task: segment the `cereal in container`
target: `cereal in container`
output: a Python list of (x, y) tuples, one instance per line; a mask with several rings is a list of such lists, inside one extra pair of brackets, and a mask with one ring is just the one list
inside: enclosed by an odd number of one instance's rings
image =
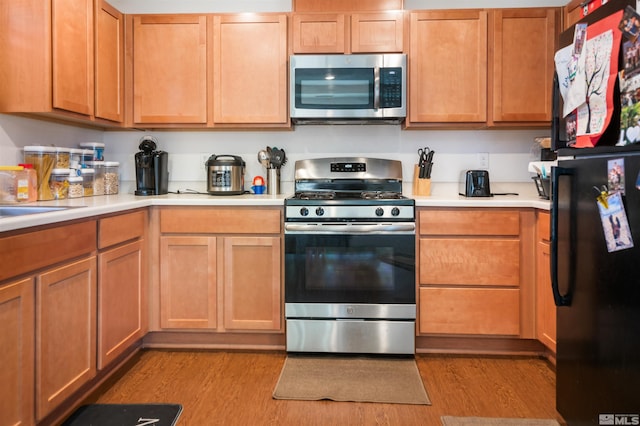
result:
[(55, 169), (66, 169), (70, 168), (70, 148), (60, 147), (54, 147), (55, 151), (56, 160)]
[(85, 163), (87, 167), (94, 169), (93, 191), (93, 195), (105, 195), (105, 175), (104, 177), (105, 169), (105, 161), (89, 161)]
[(119, 190), (119, 162), (108, 161), (104, 163), (104, 191), (105, 195), (117, 194)]
[(70, 169), (59, 169), (57, 168), (52, 170), (49, 182), (49, 185), (54, 198), (57, 200), (66, 199), (67, 197), (69, 185)]
[(84, 196), (94, 196), (94, 180), (95, 170), (88, 168), (82, 168), (81, 171), (81, 176), (83, 180)]
[(75, 198), (79, 198), (84, 196), (83, 180), (82, 176), (70, 176), (68, 179), (69, 184), (68, 193), (68, 199)]
[(32, 164), (37, 176), (37, 199), (43, 201), (55, 199), (51, 190), (49, 184), (51, 173), (55, 166), (56, 160), (56, 152), (54, 147), (46, 146), (24, 146), (24, 164)]

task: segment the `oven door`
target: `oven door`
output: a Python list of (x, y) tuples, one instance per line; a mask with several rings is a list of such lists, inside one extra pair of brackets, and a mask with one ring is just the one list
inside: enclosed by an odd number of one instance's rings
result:
[(342, 304), (351, 306), (358, 305), (406, 305), (412, 306), (415, 319), (415, 223), (374, 224), (370, 223), (304, 224), (285, 224), (285, 304)]

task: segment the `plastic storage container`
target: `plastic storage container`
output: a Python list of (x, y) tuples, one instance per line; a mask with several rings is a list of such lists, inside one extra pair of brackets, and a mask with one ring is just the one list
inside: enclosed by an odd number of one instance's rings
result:
[(70, 169), (70, 148), (60, 147), (54, 147), (55, 153), (56, 163), (54, 167), (56, 169)]
[(49, 185), (54, 198), (57, 200), (66, 199), (67, 197), (69, 185), (70, 169), (53, 169), (50, 178)]
[(95, 170), (91, 168), (82, 168), (81, 171), (81, 176), (83, 180), (83, 186), (84, 190), (83, 193), (85, 197), (94, 195), (94, 180)]
[(24, 149), (24, 164), (32, 164), (37, 176), (37, 200), (53, 200), (54, 198), (49, 186), (49, 181), (51, 174), (56, 162), (56, 151), (54, 147), (46, 146), (26, 146)]
[(68, 179), (69, 184), (68, 191), (68, 199), (76, 198), (84, 197), (83, 177), (81, 176), (70, 176)]
[(105, 161), (89, 161), (85, 163), (88, 168), (94, 169), (93, 191), (93, 195), (97, 196), (105, 194), (105, 179), (104, 175), (105, 169)]
[(32, 202), (37, 201), (37, 174), (32, 164), (20, 164), (18, 165), (24, 169), (16, 173), (16, 187), (17, 191), (16, 196), (18, 202)]
[(117, 194), (119, 190), (119, 162), (114, 162), (108, 161), (104, 163), (104, 194), (107, 195)]
[(93, 154), (92, 155), (92, 161), (104, 161), (104, 152), (105, 144), (98, 142), (86, 142), (84, 143), (80, 143), (79, 146), (84, 149), (92, 150)]
[(77, 170), (81, 168), (84, 163), (83, 154), (85, 150), (77, 148), (71, 148), (70, 151), (70, 157), (69, 168), (72, 169)]
[(87, 149), (81, 149), (82, 152), (81, 157), (80, 167), (82, 168), (86, 168), (87, 166), (87, 162), (94, 161), (93, 158), (93, 150)]

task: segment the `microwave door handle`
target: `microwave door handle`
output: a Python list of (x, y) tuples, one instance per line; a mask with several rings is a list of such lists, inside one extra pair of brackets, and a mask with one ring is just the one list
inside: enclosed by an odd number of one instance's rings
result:
[(380, 68), (376, 66), (375, 68), (374, 66), (374, 110), (378, 110), (380, 107)]

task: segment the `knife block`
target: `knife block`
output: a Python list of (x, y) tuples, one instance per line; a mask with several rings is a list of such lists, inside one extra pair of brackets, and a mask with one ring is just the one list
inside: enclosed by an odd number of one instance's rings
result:
[(423, 178), (419, 178), (420, 170), (419, 165), (414, 165), (413, 188), (413, 196), (431, 196), (431, 179)]

